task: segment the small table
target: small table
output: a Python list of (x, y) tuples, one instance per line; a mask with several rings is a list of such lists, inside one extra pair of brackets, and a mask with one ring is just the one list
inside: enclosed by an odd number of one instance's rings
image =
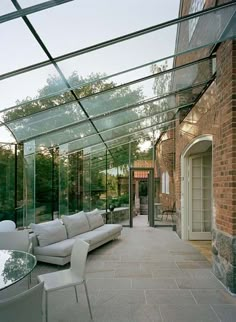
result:
[(0, 291), (14, 284), (22, 279), (29, 274), (30, 274), (36, 265), (37, 261), (35, 256), (29, 253), (23, 251), (11, 250), (0, 250)]

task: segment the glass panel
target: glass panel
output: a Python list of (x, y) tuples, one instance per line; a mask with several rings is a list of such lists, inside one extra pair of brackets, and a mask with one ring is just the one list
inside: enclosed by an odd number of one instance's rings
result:
[[(98, 94), (81, 100), (82, 103), (87, 112), (91, 116), (99, 115), (106, 112), (115, 110), (124, 106), (128, 106), (132, 104), (136, 104), (146, 99), (149, 99), (156, 96), (160, 97), (173, 91), (176, 91), (205, 82), (212, 76), (211, 65), (211, 60), (207, 60), (200, 63), (193, 64), (193, 65), (174, 71), (165, 73), (150, 79), (117, 89), (107, 91), (107, 92)], [(153, 68), (155, 73), (156, 68), (155, 65)]]
[[(25, 209), (26, 213), (25, 213), (23, 225), (27, 227), (30, 223), (34, 223), (36, 218), (35, 217), (36, 212), (35, 205), (35, 178), (36, 180), (35, 171), (35, 153), (30, 154), (26, 154), (26, 152), (24, 152), (24, 160), (25, 180), (25, 189), (24, 193), (25, 193), (24, 199), (26, 204)], [(24, 150), (26, 151), (27, 147), (25, 145)], [(29, 144), (31, 143), (27, 143), (27, 145)]]
[(14, 11), (16, 11), (16, 10), (14, 6), (10, 0), (1, 0), (0, 13), (0, 15), (4, 15)]
[(121, 136), (135, 132), (137, 132), (143, 129), (148, 128), (150, 132), (151, 127), (156, 125), (157, 123), (162, 122), (164, 123), (170, 121), (170, 119), (168, 119), (168, 115), (165, 114), (164, 116), (162, 115), (159, 117), (153, 117), (144, 119), (144, 120), (126, 124), (116, 128), (106, 131), (100, 134), (105, 141), (113, 139), (118, 136), (118, 137)]
[(46, 2), (49, 2), (45, 0), (18, 0), (18, 2), (22, 8), (31, 7), (29, 6), (34, 6), (34, 5)]
[(101, 153), (97, 156), (96, 156), (92, 154), (90, 160), (91, 158), (91, 179), (92, 177), (91, 186), (91, 209), (95, 209), (96, 208), (104, 211), (104, 215), (105, 215), (106, 207), (106, 199), (107, 195), (106, 190), (107, 186), (106, 179), (106, 151), (102, 152), (104, 153)]
[[(82, 48), (125, 34), (168, 20), (178, 17), (179, 1), (166, 0), (165, 6), (160, 9), (160, 4), (153, 0), (142, 1), (128, 0), (121, 2), (113, 2), (112, 5), (108, 5), (107, 0), (94, 1), (82, 0), (80, 1), (73, 1), (67, 4), (56, 7), (50, 10), (39, 12), (29, 16), (30, 20), (36, 28), (39, 34), (52, 54), (57, 56), (67, 52), (73, 51)], [(84, 30), (79, 34), (79, 38), (75, 41), (74, 37), (68, 37), (73, 30)], [(67, 23), (61, 24), (61, 19)], [(132, 15), (129, 14), (132, 10)]]
[(1, 169), (0, 174), (0, 220), (11, 220), (15, 221), (15, 180), (16, 176), (15, 169), (15, 146), (11, 145), (1, 144), (0, 147), (0, 165)]
[[(0, 110), (8, 108), (12, 106), (19, 105), (40, 97), (43, 96), (52, 94), (61, 90), (67, 90), (66, 85), (63, 83), (54, 66), (51, 65), (46, 67), (35, 70), (2, 80), (0, 81), (1, 103)], [(49, 99), (44, 101), (38, 101), (34, 103), (27, 105), (27, 104), (19, 108), (20, 111), (27, 109), (30, 109), (32, 113), (32, 111), (37, 111), (41, 109), (45, 109), (44, 104), (51, 106), (56, 105), (56, 102), (52, 103)], [(60, 103), (65, 101), (64, 96), (57, 98)], [(6, 112), (7, 116), (9, 116), (10, 112)], [(27, 112), (22, 113), (18, 112), (21, 115)], [(66, 97), (66, 99), (71, 99)], [(28, 112), (26, 115), (30, 114)]]
[(1, 143), (16, 143), (15, 137), (13, 135), (8, 128), (4, 125), (1, 125), (0, 123), (0, 128), (1, 136), (0, 141), (1, 139)]
[(47, 135), (46, 134), (43, 136), (36, 139), (36, 145), (37, 149), (39, 149), (44, 146), (49, 147), (50, 147), (71, 141), (88, 136), (88, 135), (95, 134), (95, 130), (93, 126), (88, 122), (72, 127), (58, 131), (55, 132)]
[[(92, 136), (81, 138), (83, 139), (72, 141), (74, 142), (69, 142), (68, 146), (69, 152), (77, 151), (83, 149), (87, 147), (91, 147), (93, 145), (101, 143), (102, 141), (99, 135), (90, 135)], [(102, 144), (103, 149), (104, 148), (104, 144)], [(91, 152), (93, 152), (92, 150)]]
[(0, 73), (6, 73), (13, 70), (21, 68), (25, 66), (31, 65), (37, 62), (47, 60), (47, 56), (43, 51), (22, 19), (16, 19), (7, 22), (0, 25), (0, 32), (1, 46), (5, 49), (0, 51), (0, 60), (1, 62)]
[(84, 158), (83, 163), (83, 210), (85, 211), (89, 211), (91, 208), (91, 185), (92, 181), (91, 172), (91, 166), (90, 155), (88, 155), (88, 156)]
[[(236, 32), (233, 22), (231, 28), (225, 29), (235, 11), (236, 5), (227, 8), (223, 8), (199, 17), (195, 33), (190, 42), (186, 36), (180, 37), (177, 33), (177, 29), (179, 34), (183, 33), (188, 35), (189, 29), (189, 25), (195, 18), (190, 19), (171, 26), (166, 27), (150, 33), (118, 43), (77, 56), (61, 62), (59, 64), (65, 75), (69, 77), (73, 71), (77, 70), (79, 74), (84, 78), (92, 73), (99, 74), (101, 78), (105, 75), (111, 75), (127, 69), (134, 68), (141, 65), (171, 57), (202, 48), (233, 37)], [(201, 51), (197, 54), (197, 58), (204, 57), (209, 53), (208, 48), (206, 51)], [(175, 46), (177, 37), (182, 40)], [(177, 62), (178, 66), (184, 58), (181, 57)], [(143, 52), (144, 48), (148, 48), (144, 57)], [(191, 55), (189, 55), (189, 61), (192, 60)], [(163, 45), (163, 38), (165, 41)], [(197, 34), (202, 36), (196, 36)], [(161, 48), (159, 44), (162, 44)]]
[(64, 146), (59, 146), (59, 216), (65, 215), (69, 214), (69, 202), (68, 198), (69, 192), (68, 188), (69, 174), (69, 165), (67, 151), (67, 145), (62, 145)]
[(15, 134), (18, 140), (18, 141), (25, 140), (33, 136), (38, 136), (36, 135), (47, 133), (47, 131), (55, 130), (55, 129), (76, 123), (85, 119), (86, 117), (84, 113), (77, 102), (73, 103), (67, 104), (45, 111), (32, 115), (23, 119), (17, 120), (13, 122), (8, 123), (8, 125)]

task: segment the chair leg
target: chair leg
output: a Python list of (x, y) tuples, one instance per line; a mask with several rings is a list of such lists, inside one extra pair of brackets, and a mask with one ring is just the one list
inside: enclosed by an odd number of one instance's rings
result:
[(92, 311), (91, 312), (91, 307), (89, 298), (88, 293), (86, 281), (84, 280), (83, 284), (84, 282), (84, 284), (86, 295), (89, 309), (91, 320), (93, 320)]
[(74, 287), (75, 291), (76, 301), (78, 304), (78, 295), (76, 285)]
[(46, 322), (48, 322), (48, 294), (46, 290), (45, 292), (45, 310)]

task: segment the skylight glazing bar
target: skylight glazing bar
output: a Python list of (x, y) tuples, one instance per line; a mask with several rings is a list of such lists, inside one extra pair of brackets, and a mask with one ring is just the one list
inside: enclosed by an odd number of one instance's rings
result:
[[(0, 23), (2, 23), (18, 18), (28, 15), (47, 9), (63, 4), (69, 2), (74, 1), (72, 0), (52, 0), (48, 1), (35, 5), (22, 9), (0, 16)], [(13, 1), (12, 1), (13, 3), (15, 2)]]
[[(74, 122), (54, 129), (52, 128), (53, 122), (49, 123), (51, 124), (50, 128), (46, 132), (42, 132), (37, 135), (26, 136), (27, 133), (22, 127), (21, 121), (24, 125), (24, 120), (27, 121), (27, 118), (22, 118), (18, 120), (11, 122), (6, 122), (17, 134), (17, 129), (21, 130), (25, 137), (24, 138), (18, 134), (18, 140), (22, 142), (27, 140), (39, 138), (45, 135), (49, 135), (54, 133), (86, 124), (90, 120), (94, 121), (102, 120), (113, 115), (115, 116), (120, 113), (128, 111), (144, 105), (154, 104), (162, 100), (167, 99), (179, 94), (180, 95), (185, 92), (187, 93), (191, 90), (195, 89), (195, 91), (199, 89), (200, 93), (209, 80), (207, 82), (203, 82), (194, 86), (187, 87), (181, 90), (170, 92), (160, 97), (156, 97), (149, 100), (145, 100), (145, 102), (142, 102), (123, 107), (116, 110), (110, 111), (106, 113), (95, 116), (88, 119), (83, 118), (79, 121), (74, 120)], [(39, 113), (40, 114), (45, 114), (45, 121), (42, 119), (43, 124), (40, 127), (41, 131), (48, 118), (47, 113), (52, 110), (46, 110)], [(65, 112), (67, 111), (66, 107), (68, 104), (67, 102), (65, 105), (61, 105), (55, 108), (55, 112), (64, 106), (65, 107)], [(178, 108), (178, 106), (173, 108), (166, 108), (166, 110), (160, 113), (167, 113), (172, 111), (173, 109)], [(33, 116), (37, 116), (38, 114), (34, 114)], [(32, 118), (31, 114), (28, 118)], [(33, 133), (35, 133), (35, 129), (33, 129)], [(191, 104), (195, 104), (192, 101)], [(62, 143), (68, 143), (67, 141)], [(34, 125), (32, 123), (31, 127)], [(29, 128), (29, 124), (27, 127)], [(158, 115), (158, 113), (155, 114)]]
[[(209, 14), (209, 13), (213, 13), (218, 10), (223, 10), (232, 7), (232, 10), (236, 8), (236, 4), (233, 2), (223, 4), (213, 8), (209, 8), (198, 12), (171, 20), (167, 22), (146, 28), (142, 30), (107, 41), (104, 43), (97, 44), (88, 48), (80, 49), (80, 50), (69, 53), (53, 58), (54, 62), (59, 62), (64, 61), (70, 58), (75, 57), (99, 49), (121, 42), (155, 31), (189, 20), (193, 18)], [(6, 78), (38, 68), (45, 66), (51, 63), (49, 59), (49, 61), (40, 62), (36, 64), (22, 68), (18, 70), (13, 71), (0, 75), (0, 80)], [(172, 58), (185, 52), (180, 53), (176, 53), (172, 55), (164, 57), (161, 59), (156, 60), (151, 63), (152, 64), (161, 60)], [(214, 44), (215, 42), (212, 43), (204, 44), (203, 48), (211, 44)], [(195, 48), (190, 50), (191, 51), (197, 48)], [(202, 46), (197, 47), (202, 48)], [(145, 63), (142, 67), (146, 65)]]

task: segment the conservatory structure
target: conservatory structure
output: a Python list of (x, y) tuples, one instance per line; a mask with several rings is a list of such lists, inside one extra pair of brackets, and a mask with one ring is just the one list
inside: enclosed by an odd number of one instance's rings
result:
[[(134, 20), (124, 14), (125, 8), (105, 8), (104, 0), (89, 7), (76, 0), (35, 1), (32, 6), (28, 0), (12, 0), (0, 9), (0, 30), (2, 43), (0, 77), (0, 220), (13, 219), (19, 227), (50, 220), (63, 215), (97, 208), (104, 212), (105, 220), (111, 220), (109, 214), (113, 213), (113, 220), (132, 227), (132, 217), (136, 215), (140, 202), (136, 196), (147, 197), (149, 224), (155, 227), (157, 214), (155, 204), (174, 210), (177, 234), (185, 240), (213, 240), (213, 269), (217, 277), (236, 294), (236, 253), (236, 151), (235, 105), (236, 91), (235, 77), (236, 69), (236, 1), (194, 0), (181, 0), (176, 11), (168, 10), (163, 21), (156, 22), (152, 0), (146, 1), (145, 19)], [(139, 173), (144, 173), (139, 185), (135, 184)], [(126, 8), (136, 12), (138, 5), (134, 8)]]

